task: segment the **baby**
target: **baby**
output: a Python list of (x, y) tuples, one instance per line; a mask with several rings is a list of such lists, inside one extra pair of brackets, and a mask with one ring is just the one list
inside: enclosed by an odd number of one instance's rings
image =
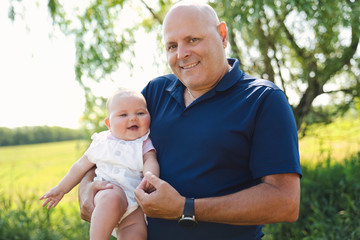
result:
[(150, 116), (147, 107), (145, 99), (142, 94), (131, 90), (121, 90), (114, 93), (107, 101), (107, 116), (105, 123), (109, 130), (104, 132), (96, 133), (91, 137), (93, 141), (90, 146), (81, 158), (73, 164), (69, 171), (59, 184), (43, 195), (40, 200), (45, 199), (43, 206), (48, 205), (48, 209), (55, 207), (62, 198), (67, 193), (78, 184), (87, 171), (96, 165), (96, 176), (94, 181), (107, 181), (113, 184), (113, 188), (102, 190), (96, 193), (94, 200), (95, 207), (91, 217), (90, 234), (90, 240), (109, 239), (114, 228), (115, 228), (118, 239), (124, 240), (147, 239), (147, 230), (144, 215), (135, 200), (134, 191), (141, 181), (144, 172), (151, 172), (159, 177), (159, 167), (156, 157), (156, 153), (149, 137)]

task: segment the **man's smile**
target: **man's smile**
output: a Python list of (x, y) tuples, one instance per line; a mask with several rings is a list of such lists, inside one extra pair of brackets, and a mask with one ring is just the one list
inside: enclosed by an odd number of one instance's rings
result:
[(180, 68), (185, 70), (190, 69), (198, 65), (200, 62), (195, 62), (197, 63), (188, 64), (190, 65), (180, 66)]

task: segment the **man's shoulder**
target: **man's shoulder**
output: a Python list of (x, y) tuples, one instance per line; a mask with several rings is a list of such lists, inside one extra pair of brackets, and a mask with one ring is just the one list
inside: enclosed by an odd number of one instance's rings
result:
[(168, 74), (166, 75), (160, 76), (155, 78), (151, 80), (145, 88), (144, 90), (147, 91), (154, 92), (162, 91), (160, 92), (166, 91), (170, 91), (176, 87), (179, 83), (180, 82), (177, 77), (173, 74)]
[(173, 74), (165, 74), (167, 75), (163, 75), (155, 78), (150, 81), (152, 83), (172, 83), (178, 80), (178, 78)]
[(250, 87), (263, 87), (268, 88), (274, 90), (281, 90), (277, 85), (272, 82), (271, 81), (259, 78), (258, 78), (248, 75), (245, 74), (244, 78), (243, 79), (243, 83), (247, 84)]
[(151, 80), (143, 90), (142, 92), (148, 102), (151, 98), (160, 98), (158, 97), (164, 93), (164, 92), (171, 91), (178, 85), (180, 81), (178, 79), (174, 74), (169, 74), (161, 76), (155, 78)]

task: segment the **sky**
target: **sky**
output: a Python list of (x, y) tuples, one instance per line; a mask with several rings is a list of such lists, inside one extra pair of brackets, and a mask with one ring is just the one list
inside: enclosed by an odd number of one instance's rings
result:
[[(9, 1), (0, 1), (0, 28), (2, 33), (0, 39), (0, 127), (12, 128), (26, 126), (58, 126), (70, 128), (76, 128), (80, 127), (79, 120), (84, 110), (85, 99), (84, 92), (76, 80), (74, 71), (75, 55), (74, 39), (70, 36), (65, 36), (60, 31), (54, 30), (45, 5), (41, 5), (27, 4), (25, 20), (18, 18), (13, 22), (8, 18)], [(151, 56), (141, 57), (141, 69), (137, 70), (135, 76), (130, 76), (126, 69), (122, 71), (121, 81), (117, 82), (117, 86), (111, 83), (104, 83), (98, 89), (102, 91), (99, 95), (108, 95), (116, 87), (129, 87), (140, 91), (148, 81), (159, 74), (152, 70)], [(143, 48), (150, 49), (155, 49), (154, 43), (139, 41), (137, 48), (140, 53)], [(147, 40), (143, 37), (139, 39)]]

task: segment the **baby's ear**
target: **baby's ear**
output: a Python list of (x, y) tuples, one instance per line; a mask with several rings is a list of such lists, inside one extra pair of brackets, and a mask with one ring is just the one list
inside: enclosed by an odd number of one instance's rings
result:
[(108, 129), (110, 130), (110, 123), (109, 118), (106, 118), (104, 121)]

